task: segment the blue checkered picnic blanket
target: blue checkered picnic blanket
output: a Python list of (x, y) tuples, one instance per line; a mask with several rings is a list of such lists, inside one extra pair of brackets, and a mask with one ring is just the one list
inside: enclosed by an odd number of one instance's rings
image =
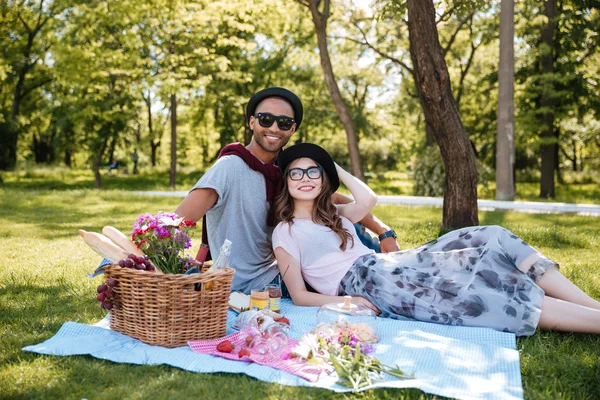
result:
[[(415, 379), (400, 380), (390, 376), (366, 389), (379, 387), (400, 388), (417, 388), (429, 393), (462, 399), (522, 399), (523, 395), (518, 351), (514, 334), (500, 332), (484, 328), (457, 327), (404, 320), (378, 319), (376, 329), (380, 340), (376, 348), (376, 356), (383, 364), (392, 366), (397, 365), (407, 373), (415, 374)], [(25, 347), (22, 350), (43, 354), (64, 356), (77, 355), (90, 355), (97, 358), (123, 363), (155, 365), (164, 364), (194, 372), (207, 373), (221, 372), (246, 374), (260, 380), (293, 386), (318, 387), (344, 393), (351, 390), (336, 383), (337, 378), (334, 374), (311, 383), (291, 374), (264, 366), (195, 353), (187, 346), (170, 349), (158, 346), (152, 346), (109, 329), (108, 317), (93, 326), (75, 322), (66, 322), (54, 336), (42, 343)], [(290, 300), (283, 299), (282, 312), (291, 322), (290, 336), (298, 339), (317, 325), (317, 307), (295, 307)], [(234, 332), (231, 326), (236, 314), (230, 310), (228, 317), (228, 334)]]

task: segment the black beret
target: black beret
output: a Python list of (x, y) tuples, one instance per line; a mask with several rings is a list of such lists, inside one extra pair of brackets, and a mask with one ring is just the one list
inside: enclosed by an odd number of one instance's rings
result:
[(296, 130), (299, 128), (303, 117), (303, 105), (297, 95), (287, 89), (279, 87), (271, 87), (262, 90), (254, 94), (249, 101), (246, 108), (246, 118), (248, 123), (250, 119), (250, 116), (254, 116), (257, 105), (267, 98), (278, 97), (283, 99), (290, 103), (294, 111), (294, 119), (296, 123)]
[(339, 187), (340, 183), (335, 164), (328, 152), (318, 145), (311, 143), (301, 143), (289, 147), (280, 153), (277, 160), (277, 164), (281, 172), (282, 176), (284, 176), (286, 170), (290, 163), (299, 158), (310, 158), (317, 162), (323, 169), (327, 176), (334, 193)]

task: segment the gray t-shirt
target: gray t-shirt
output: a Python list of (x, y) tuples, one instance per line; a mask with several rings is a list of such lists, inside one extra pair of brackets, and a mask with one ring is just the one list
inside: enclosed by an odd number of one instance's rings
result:
[(266, 199), (266, 185), (264, 176), (259, 172), (252, 170), (239, 156), (225, 156), (220, 158), (200, 179), (192, 189), (207, 188), (214, 189), (218, 195), (217, 203), (206, 213), (209, 246), (214, 260), (218, 257), (219, 249), (226, 238), (232, 242), (229, 266), (236, 269), (231, 290), (250, 293), (251, 289), (261, 289), (275, 278), (279, 271), (274, 261), (272, 249), (272, 237), (273, 227), (268, 227), (266, 222), (269, 205)]

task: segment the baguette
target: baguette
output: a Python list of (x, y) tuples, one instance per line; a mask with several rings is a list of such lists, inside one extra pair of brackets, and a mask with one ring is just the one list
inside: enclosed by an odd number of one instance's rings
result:
[(127, 258), (128, 254), (127, 252), (118, 246), (105, 236), (95, 232), (90, 232), (80, 229), (79, 233), (87, 244), (89, 246), (96, 252), (108, 260), (114, 263), (118, 262), (120, 260)]
[(139, 256), (145, 256), (144, 252), (135, 245), (128, 237), (115, 227), (111, 226), (106, 226), (102, 228), (102, 232), (106, 237), (129, 254), (133, 254)]

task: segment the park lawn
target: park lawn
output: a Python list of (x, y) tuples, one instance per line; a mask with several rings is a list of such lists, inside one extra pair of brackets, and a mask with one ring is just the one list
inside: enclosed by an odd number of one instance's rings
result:
[[(95, 299), (95, 289), (101, 278), (90, 279), (85, 276), (96, 266), (100, 259), (77, 234), (77, 228), (97, 231), (109, 223), (127, 232), (138, 215), (145, 212), (173, 211), (180, 200), (175, 198), (142, 197), (123, 190), (21, 190), (7, 187), (0, 191), (0, 398), (49, 398), (72, 399), (166, 398), (273, 399), (288, 398), (327, 399), (331, 398), (394, 399), (436, 398), (416, 390), (380, 389), (353, 395), (343, 395), (320, 389), (289, 387), (261, 382), (243, 375), (191, 373), (167, 366), (138, 366), (112, 363), (87, 356), (60, 357), (38, 355), (20, 350), (24, 346), (41, 342), (54, 335), (66, 320), (93, 324), (105, 315)], [(600, 336), (539, 332), (534, 337), (517, 339), (526, 399), (595, 399), (600, 389)], [(524, 214), (509, 212), (480, 212), (480, 224), (500, 224), (511, 230), (561, 264), (562, 272), (593, 297), (600, 298), (600, 218), (551, 214)], [(377, 206), (374, 212), (397, 231), (402, 248), (413, 247), (436, 237), (440, 232), (441, 210), (433, 208), (390, 206)], [(197, 231), (195, 245), (200, 236)]]
[[(37, 167), (33, 169), (24, 169), (12, 172), (3, 172), (4, 188), (24, 190), (57, 190), (94, 189), (94, 178), (92, 172), (87, 169), (70, 169), (62, 167)], [(516, 201), (535, 201), (577, 203), (600, 203), (600, 178), (590, 177), (586, 180), (587, 175), (575, 174), (565, 174), (569, 184), (563, 183), (556, 183), (556, 199), (539, 199), (539, 182), (517, 182)], [(132, 191), (173, 190), (168, 186), (169, 178), (169, 171), (164, 168), (142, 168), (138, 175), (125, 174), (121, 171), (108, 172), (102, 169), (102, 188), (106, 190), (119, 190), (123, 189)], [(391, 171), (383, 174), (369, 174), (368, 179), (369, 186), (379, 195), (396, 195), (413, 196), (413, 180), (407, 172), (395, 172)], [(178, 168), (176, 190), (181, 191), (187, 191), (195, 184), (204, 171), (190, 167)], [(478, 195), (480, 199), (495, 199), (495, 182), (491, 181), (484, 185), (478, 185)]]

